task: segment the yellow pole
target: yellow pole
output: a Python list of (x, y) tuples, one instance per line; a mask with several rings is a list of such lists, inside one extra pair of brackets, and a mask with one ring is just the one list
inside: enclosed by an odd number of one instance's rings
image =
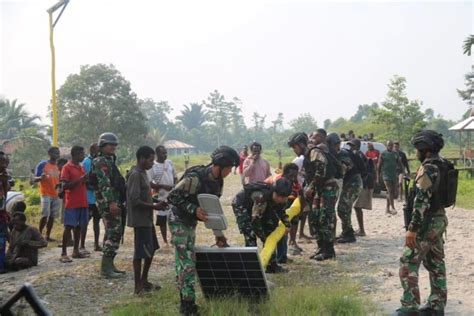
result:
[[(286, 230), (284, 224), (280, 221), (278, 226), (267, 238), (265, 242), (265, 246), (260, 253), (261, 262), (264, 268), (266, 268), (270, 260), (272, 255), (275, 251), (277, 244), (284, 235)], [(290, 221), (301, 212), (301, 205), (298, 197), (286, 211)]]
[(54, 46), (53, 17), (52, 12), (49, 12), (49, 16), (50, 38), (51, 60), (51, 77), (52, 99), (52, 103), (53, 137), (53, 145), (58, 147), (58, 126), (57, 109), (56, 92), (55, 69), (55, 50)]

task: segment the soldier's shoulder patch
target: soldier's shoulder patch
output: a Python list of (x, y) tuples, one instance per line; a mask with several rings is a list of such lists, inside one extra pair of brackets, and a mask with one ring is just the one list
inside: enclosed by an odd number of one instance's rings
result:
[(176, 188), (184, 191), (192, 195), (196, 194), (198, 189), (199, 182), (199, 178), (197, 175), (189, 174), (184, 177), (176, 186)]
[(429, 172), (425, 165), (421, 167), (420, 167), (418, 171), (415, 179), (416, 183), (416, 185), (419, 189), (426, 190), (432, 187), (433, 183), (433, 182), (429, 174)]
[(317, 161), (321, 162), (325, 162), (326, 160), (326, 159), (323, 153), (320, 148), (316, 148), (312, 150), (311, 151), (310, 156), (310, 160), (313, 162)]

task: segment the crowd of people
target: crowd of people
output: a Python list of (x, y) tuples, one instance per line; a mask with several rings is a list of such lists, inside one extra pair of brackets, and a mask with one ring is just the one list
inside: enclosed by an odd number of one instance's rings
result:
[[(408, 160), (398, 144), (388, 140), (385, 152), (374, 148), (373, 134), (359, 140), (351, 130), (347, 137), (319, 129), (309, 135), (303, 132), (292, 135), (288, 142), (295, 154), (294, 160), (285, 164), (280, 173), (273, 174), (269, 162), (262, 157), (262, 145), (256, 141), (244, 147), (240, 153), (228, 146), (221, 146), (213, 152), (209, 165), (189, 167), (179, 180), (173, 163), (167, 159), (167, 149), (160, 145), (153, 149), (145, 145), (136, 150), (136, 165), (123, 176), (116, 164), (117, 136), (112, 133), (101, 134), (98, 142), (91, 145), (87, 158), (83, 146), (72, 146), (69, 161), (61, 159), (58, 147), (51, 147), (48, 151), (49, 159), (38, 163), (32, 181), (39, 184), (41, 196), (41, 215), (39, 230), (26, 224), (25, 204), (18, 201), (12, 211), (7, 212), (5, 206), (6, 194), (11, 188), (10, 178), (6, 171), (9, 161), (4, 153), (0, 153), (0, 270), (18, 270), (38, 265), (38, 250), (53, 241), (51, 233), (56, 218), (60, 216), (64, 227), (60, 260), (64, 264), (91, 256), (85, 245), (88, 223), (93, 219), (94, 251), (102, 252), (100, 275), (106, 278), (122, 278), (126, 272), (118, 269), (114, 263), (126, 223), (134, 232), (134, 248), (133, 265), (136, 295), (161, 288), (148, 281), (148, 274), (155, 253), (160, 247), (154, 225), (159, 227), (164, 245), (168, 245), (167, 228), (171, 231), (171, 243), (175, 249), (176, 278), (181, 301), (180, 312), (185, 315), (196, 315), (198, 310), (195, 300), (195, 254), (196, 226), (199, 221), (206, 222), (209, 214), (198, 203), (198, 195), (204, 193), (221, 196), (225, 178), (238, 167), (243, 187), (233, 199), (232, 205), (239, 231), (243, 235), (246, 247), (256, 247), (258, 239), (263, 243), (281, 222), (287, 230), (266, 268), (266, 273), (281, 273), (289, 271), (281, 265), (292, 261), (287, 255), (301, 255), (303, 250), (296, 239), (299, 230), (299, 239), (314, 240), (316, 248), (310, 259), (318, 262), (336, 258), (334, 243), (352, 243), (366, 235), (363, 219), (363, 209), (372, 209), (373, 188), (383, 183), (387, 191), (386, 214), (396, 214), (394, 199), (401, 194), (399, 186), (410, 173)], [(436, 177), (443, 177), (436, 164), (443, 142), (440, 135), (430, 130), (416, 134), (413, 142), (423, 166), (416, 176), (417, 191), (414, 215), (406, 236), (406, 247), (401, 258), (400, 276), (404, 292), (399, 315), (407, 315), (418, 310), (420, 300), (417, 284), (418, 269), (422, 260), (430, 272), (432, 291), (427, 306), (421, 309), (429, 312), (442, 311), (446, 303), (445, 269), (443, 260), (439, 253), (446, 224), (441, 205), (430, 204)], [(301, 204), (300, 216), (290, 219), (285, 211), (298, 198)], [(229, 244), (222, 231), (214, 231), (217, 246), (228, 248)], [(440, 218), (434, 226), (426, 226), (423, 219), (432, 212)], [(354, 208), (360, 230), (354, 231), (351, 220)], [(337, 218), (341, 221), (342, 234), (335, 237)], [(100, 220), (105, 226), (105, 235), (100, 239)], [(303, 232), (307, 220), (311, 237)], [(363, 141), (368, 141), (366, 152), (361, 151)], [(67, 247), (72, 247), (71, 258), (67, 252)]]

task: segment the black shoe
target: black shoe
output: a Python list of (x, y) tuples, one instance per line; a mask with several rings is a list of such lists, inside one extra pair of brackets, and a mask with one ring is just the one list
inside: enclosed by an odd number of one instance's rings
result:
[(392, 315), (397, 316), (417, 316), (421, 314), (417, 311), (411, 311), (405, 312), (407, 311), (402, 311), (399, 309), (397, 309), (395, 313)]
[(444, 316), (444, 310), (437, 310), (433, 309), (428, 303), (423, 306), (419, 308), (419, 315), (422, 316)]
[(354, 235), (349, 235), (351, 236), (344, 236), (338, 239), (337, 238), (337, 243), (351, 243), (356, 242), (356, 239)]
[(293, 260), (288, 258), (289, 257), (284, 257), (286, 258), (283, 258), (279, 260), (277, 260), (277, 263), (282, 264), (286, 264), (295, 262)]
[(324, 244), (323, 251), (316, 256), (315, 255), (314, 260), (318, 261), (322, 261), (335, 258), (335, 252), (332, 243), (327, 243), (327, 242)]
[(281, 273), (286, 273), (289, 271), (285, 268), (284, 268), (276, 263), (277, 262), (273, 262), (267, 266), (266, 273), (272, 274)]

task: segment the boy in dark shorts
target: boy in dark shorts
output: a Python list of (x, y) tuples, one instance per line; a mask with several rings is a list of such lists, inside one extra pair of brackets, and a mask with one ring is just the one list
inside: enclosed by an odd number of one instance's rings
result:
[(64, 225), (65, 229), (63, 234), (62, 251), (60, 261), (64, 263), (73, 261), (67, 255), (67, 246), (70, 240), (71, 230), (73, 234), (74, 243), (72, 257), (78, 259), (87, 257), (88, 253), (83, 253), (79, 251), (79, 245), (81, 233), (81, 229), (87, 229), (88, 215), (87, 190), (86, 186), (87, 176), (81, 164), (84, 158), (84, 148), (79, 146), (73, 146), (71, 150), (71, 155), (72, 159), (62, 168), (60, 177), (64, 193), (65, 206)]
[[(155, 152), (151, 147), (143, 146), (136, 151), (137, 165), (129, 172), (127, 180), (127, 225), (134, 228), (134, 254), (133, 261), (135, 285), (134, 293), (139, 295), (154, 288), (153, 284), (148, 281), (148, 274), (153, 258), (155, 251), (159, 249), (159, 246), (153, 222), (153, 210), (161, 210), (166, 208), (166, 202), (153, 203), (150, 184), (146, 171), (152, 168), (155, 158)], [(144, 261), (143, 266), (142, 270), (142, 261)], [(159, 289), (159, 286), (155, 288)]]

